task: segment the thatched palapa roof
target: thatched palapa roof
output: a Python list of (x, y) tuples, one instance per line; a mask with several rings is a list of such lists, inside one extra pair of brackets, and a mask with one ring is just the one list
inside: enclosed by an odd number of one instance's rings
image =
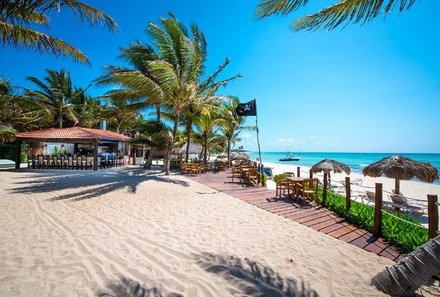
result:
[(426, 182), (432, 182), (440, 177), (438, 175), (438, 170), (429, 163), (420, 162), (401, 156), (393, 156), (391, 157), (385, 158), (379, 161), (369, 165), (363, 169), (363, 174), (374, 177), (378, 177), (383, 175), (390, 178), (394, 178), (398, 179), (407, 180), (414, 178), (414, 177)]
[(338, 173), (345, 172), (346, 174), (350, 174), (351, 170), (348, 166), (340, 162), (330, 159), (324, 159), (311, 167), (311, 171), (314, 173), (321, 172), (323, 171), (328, 173), (331, 171)]

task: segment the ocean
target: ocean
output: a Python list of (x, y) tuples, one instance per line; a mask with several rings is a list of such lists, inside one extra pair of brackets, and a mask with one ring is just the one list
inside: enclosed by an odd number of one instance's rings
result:
[[(430, 154), (432, 153), (336, 153), (314, 152), (293, 152), (293, 154), (301, 160), (295, 161), (281, 162), (280, 159), (286, 155), (286, 152), (262, 152), (262, 159), (263, 163), (266, 162), (290, 165), (301, 165), (310, 167), (324, 159), (333, 159), (349, 166), (353, 172), (362, 172), (363, 168), (370, 164), (380, 160), (383, 158), (395, 155), (401, 155), (417, 161), (429, 163), (440, 171), (440, 153)], [(250, 152), (249, 155), (254, 161), (258, 156), (258, 152)], [(440, 184), (440, 180), (435, 180), (434, 184)]]

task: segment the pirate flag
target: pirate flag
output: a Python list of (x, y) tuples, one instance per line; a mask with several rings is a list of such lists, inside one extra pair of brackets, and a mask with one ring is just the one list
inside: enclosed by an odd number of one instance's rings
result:
[(236, 112), (238, 116), (256, 116), (256, 101), (255, 99), (245, 103), (240, 103), (236, 108)]

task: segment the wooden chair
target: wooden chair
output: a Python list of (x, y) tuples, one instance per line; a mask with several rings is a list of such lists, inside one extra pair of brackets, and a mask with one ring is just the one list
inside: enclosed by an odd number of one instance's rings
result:
[(289, 195), (290, 197), (291, 183), (287, 180), (286, 179), (288, 176), (283, 173), (284, 174), (279, 175), (275, 175), (274, 179), (276, 184), (276, 197), (281, 197), (281, 194), (285, 194), (287, 189), (288, 196)]
[(258, 175), (257, 170), (253, 167), (252, 167), (247, 170), (245, 175), (244, 178), (244, 183), (250, 185), (255, 184), (258, 188)]
[(304, 179), (301, 186), (297, 189), (297, 192), (302, 195), (301, 196), (310, 198), (311, 200), (316, 199), (318, 187), (318, 182), (320, 181), (316, 178), (311, 178), (313, 179)]

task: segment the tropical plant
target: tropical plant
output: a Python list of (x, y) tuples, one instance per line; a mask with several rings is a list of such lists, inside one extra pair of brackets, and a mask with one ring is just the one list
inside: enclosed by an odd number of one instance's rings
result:
[[(239, 77), (238, 75), (220, 81), (216, 81), (219, 74), (229, 63), (228, 59), (213, 73), (204, 80), (202, 80), (205, 70), (204, 64), (207, 56), (205, 37), (196, 25), (192, 25), (191, 32), (171, 14), (166, 18), (160, 18), (160, 25), (150, 23), (146, 30), (154, 46), (141, 45), (144, 55), (134, 55), (142, 63), (142, 74), (139, 70), (131, 71), (127, 69), (116, 68), (112, 66), (108, 67), (108, 74), (100, 79), (100, 83), (117, 83), (126, 88), (127, 92), (141, 94), (153, 102), (159, 102), (172, 107), (174, 123), (172, 131), (173, 143), (175, 142), (182, 113), (187, 107), (196, 104), (207, 104), (220, 101), (225, 98), (215, 95), (220, 86), (224, 86), (229, 82)], [(164, 164), (166, 174), (169, 174), (169, 161)], [(167, 152), (167, 160), (170, 160), (172, 149)]]
[(78, 125), (82, 127), (93, 128), (97, 127), (102, 116), (102, 112), (103, 108), (99, 99), (97, 98), (92, 98), (91, 96), (87, 95), (86, 90), (80, 88), (76, 88), (73, 93), (77, 95), (72, 96), (71, 102), (73, 105), (74, 114), (75, 114), (78, 120)]
[(218, 142), (217, 140), (219, 136), (218, 133), (220, 127), (219, 126), (222, 120), (221, 114), (214, 109), (206, 109), (201, 112), (200, 116), (194, 121), (195, 127), (194, 134), (196, 141), (201, 143), (203, 148), (203, 159), (205, 164), (207, 163), (208, 159), (212, 146)]
[[(301, 18), (295, 21), (291, 26), (297, 30), (315, 30), (321, 28), (331, 30), (346, 23), (362, 24), (371, 21), (377, 17), (382, 16), (385, 18), (388, 14), (397, 9), (399, 13), (412, 7), (416, 0), (343, 0), (324, 9), (318, 12)], [(309, 0), (260, 0), (256, 12), (256, 16), (261, 19), (273, 15), (286, 15), (295, 11), (300, 7), (308, 4)]]
[(42, 105), (50, 111), (48, 121), (52, 127), (58, 122), (59, 128), (63, 128), (63, 123), (64, 117), (72, 121), (77, 124), (78, 120), (74, 112), (74, 105), (71, 103), (73, 98), (82, 94), (81, 92), (74, 92), (70, 75), (65, 69), (58, 72), (53, 70), (46, 70), (47, 75), (43, 81), (42, 81), (35, 77), (27, 77), (27, 79), (35, 84), (38, 89), (34, 90), (27, 90), (26, 95)]
[[(150, 151), (147, 159), (144, 166), (145, 168), (149, 168), (153, 157), (160, 152), (171, 150), (174, 146), (172, 139), (171, 133), (168, 128), (164, 123), (155, 121), (148, 121), (139, 126), (137, 131), (140, 135), (129, 143), (134, 144), (141, 144), (146, 145), (150, 147)], [(165, 162), (167, 156), (163, 156)]]
[(47, 115), (47, 111), (42, 106), (19, 93), (18, 94), (17, 88), (12, 87), (9, 81), (0, 78), (0, 137), (2, 142), (10, 141), (14, 138), (16, 130), (24, 130), (28, 128), (32, 128), (43, 116)]
[(12, 46), (16, 48), (26, 48), (35, 50), (39, 52), (54, 54), (56, 56), (70, 56), (76, 61), (90, 64), (87, 57), (78, 49), (62, 40), (37, 30), (38, 27), (48, 27), (50, 23), (49, 15), (53, 10), (59, 13), (62, 8), (67, 8), (81, 21), (85, 20), (92, 25), (97, 24), (104, 25), (113, 32), (118, 27), (115, 21), (108, 15), (102, 11), (87, 4), (76, 0), (61, 0), (55, 1), (43, 0), (22, 0), (18, 1), (0, 0), (0, 43), (4, 46)]
[(117, 133), (120, 133), (123, 128), (135, 118), (139, 115), (140, 111), (147, 106), (146, 100), (132, 99), (120, 95), (119, 91), (109, 91), (103, 98), (110, 104), (105, 106), (102, 115), (110, 121), (115, 123)]

